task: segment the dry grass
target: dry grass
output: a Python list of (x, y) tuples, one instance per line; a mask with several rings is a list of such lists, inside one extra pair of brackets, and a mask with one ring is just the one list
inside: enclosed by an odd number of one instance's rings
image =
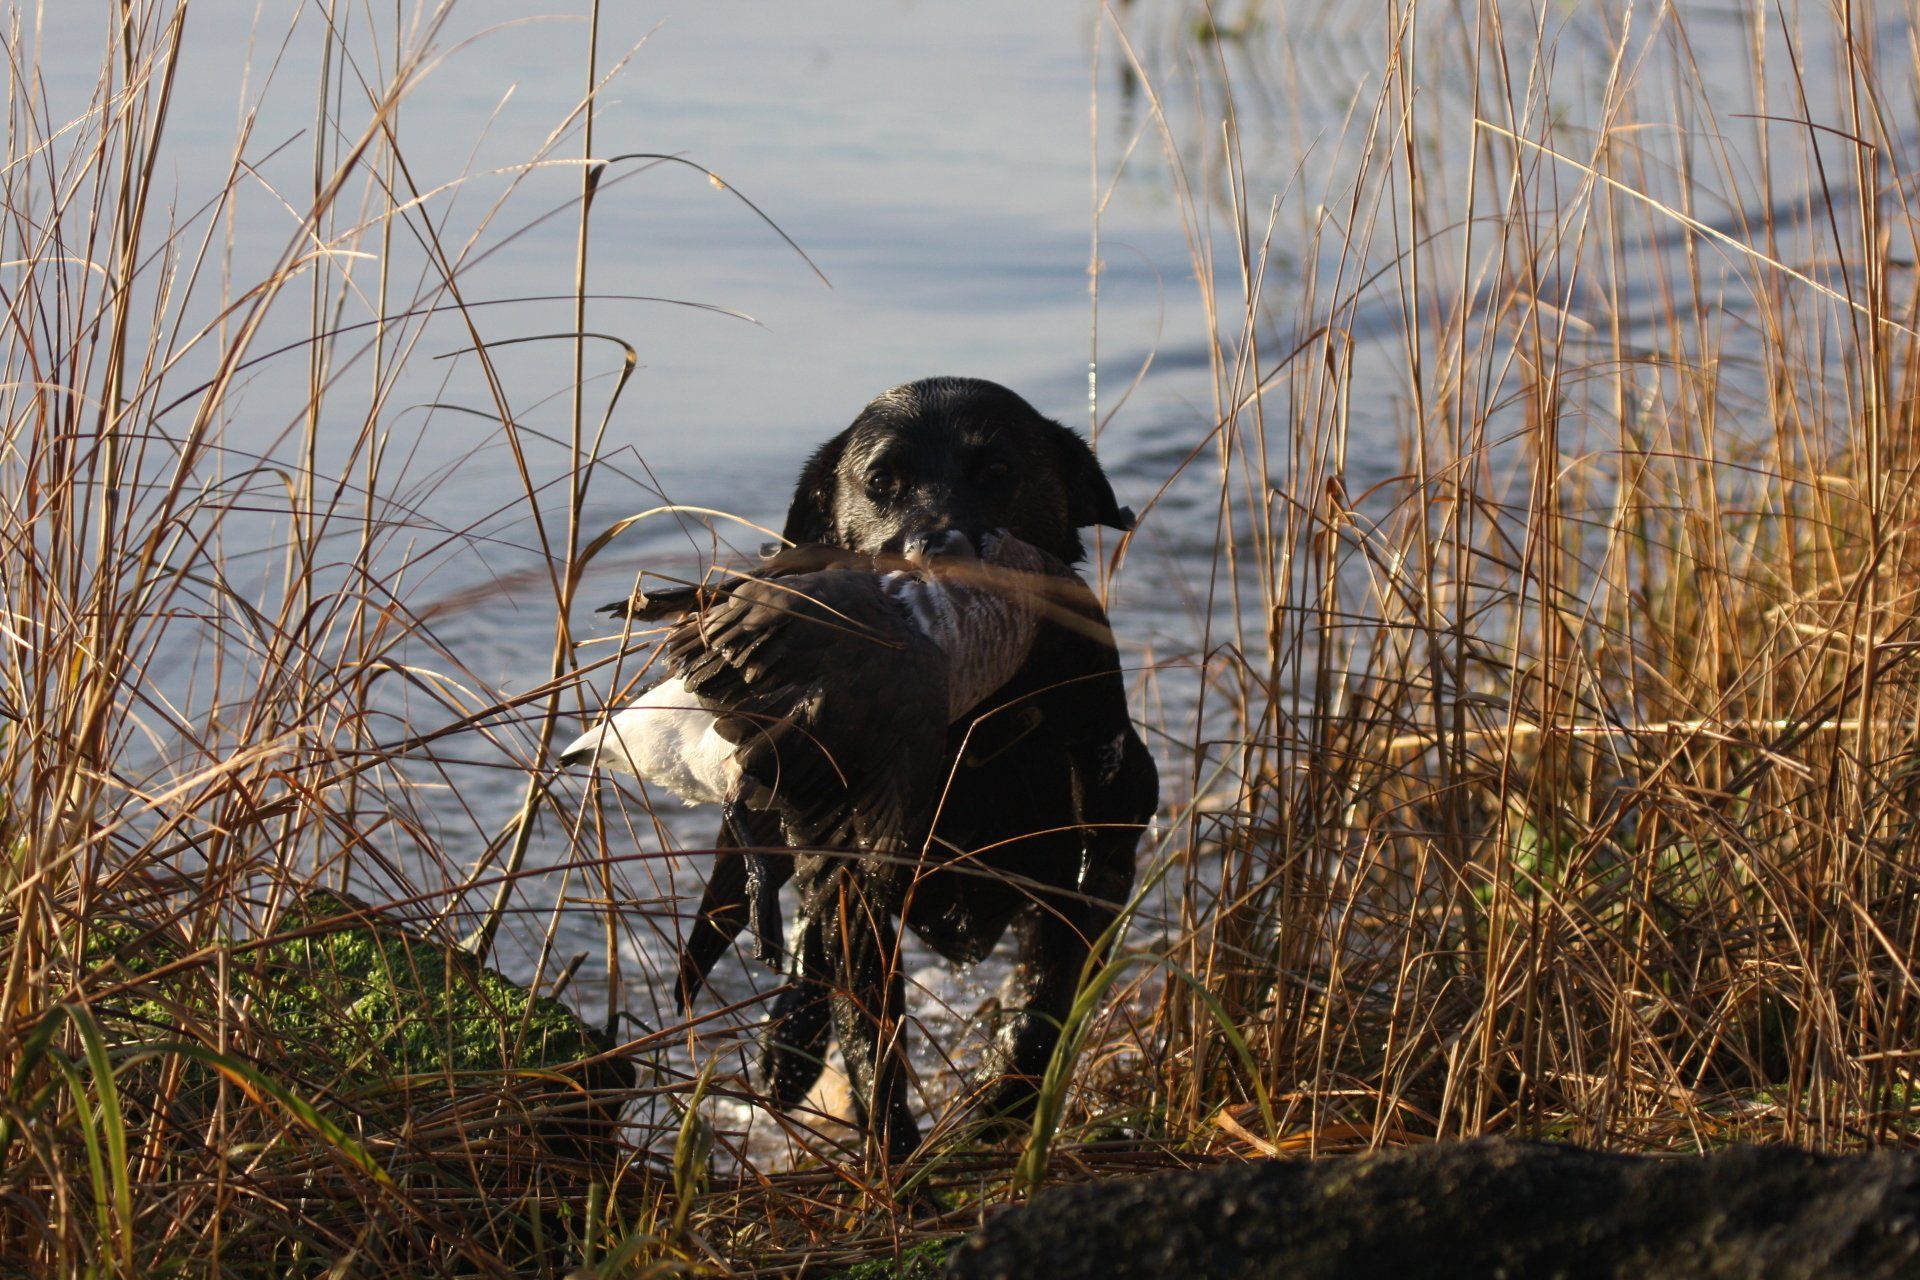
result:
[[(953, 1208), (917, 1221), (825, 1137), (801, 1168), (712, 1173), (702, 1096), (747, 1090), (726, 1074), (688, 1078), (660, 1048), (691, 1030), (620, 1034), (647, 1096), (609, 1163), (573, 1159), (507, 1118), (563, 1106), (569, 1089), (527, 1069), (439, 1070), (429, 1119), (289, 1053), (257, 994), (263, 945), (313, 884), (355, 885), (441, 940), (491, 945), (542, 812), (572, 841), (533, 947), (532, 986), (548, 990), (573, 970), (551, 951), (562, 910), (603, 920), (610, 1026), (638, 918), (667, 929), (618, 810), (554, 798), (536, 768), (581, 675), (566, 620), (590, 544), (580, 519), (606, 413), (585, 393), (590, 93), (615, 68), (583, 55), (581, 107), (517, 173), (571, 162), (582, 175), (572, 330), (532, 336), (463, 294), (462, 273), (515, 238), (492, 227), (520, 179), (456, 242), (410, 174), (403, 114), (443, 11), (382, 33), (378, 75), (337, 28), (299, 27), (325, 59), (309, 191), (281, 192), (296, 228), (258, 278), (237, 277), (229, 239), (248, 171), (176, 210), (155, 195), (181, 10), (154, 0), (125, 7), (89, 110), (72, 121), (47, 116), (31, 39), (14, 29), (0, 231), (9, 325), (0, 380), (0, 958), (0, 1260), (19, 1273), (480, 1274), (829, 1270), (966, 1220), (1019, 1185), (1262, 1152), (1303, 1155), (1504, 1130), (1650, 1150), (1776, 1139), (1836, 1148), (1912, 1140), (1916, 933), (1915, 400), (1920, 300), (1902, 118), (1915, 55), (1848, 8), (1743, 17), (1759, 96), (1737, 112), (1689, 91), (1690, 15), (1650, 7), (1585, 25), (1586, 81), (1556, 73), (1557, 21), (1501, 4), (1386, 8), (1369, 76), (1282, 200), (1250, 178), (1243, 147), (1274, 119), (1241, 102), (1296, 103), (1317, 84), (1235, 61), (1280, 15), (1258, 6), (1162, 42), (1114, 18), (1101, 39), (1138, 85), (1203, 282), (1216, 409), (1174, 484), (1213, 493), (1219, 531), (1192, 658), (1140, 662), (1142, 706), (1194, 671), (1198, 709), (1150, 723), (1174, 794), (1130, 932), (1076, 1014), (1034, 1138), (1021, 1149), (982, 1148), (957, 1135), (914, 1175)], [(515, 467), (558, 625), (549, 682), (506, 699), (465, 670), (406, 571), (473, 530), (427, 527), (387, 453), (397, 389), (434, 323), (449, 324)], [(421, 796), (449, 745), (478, 743), (525, 773), (520, 810), (474, 863), (449, 853)], [(532, 460), (496, 343), (529, 337), (572, 345), (570, 432), (557, 465)], [(234, 424), (236, 387), (263, 364), (305, 383), (264, 447)], [(1125, 543), (1101, 567), (1124, 597), (1140, 553)], [(710, 1017), (701, 1062), (756, 1012)], [(293, 346), (262, 338), (287, 314), (305, 317)]]
[[(1486, 5), (1388, 7), (1382, 58), (1326, 152), (1323, 205), (1248, 192), (1226, 56), (1206, 78), (1214, 140), (1194, 146), (1148, 87), (1203, 281), (1239, 279), (1239, 294), (1213, 296), (1221, 592), (1202, 671), (1221, 714), (1189, 738), (1195, 783), (1213, 802), (1175, 817), (1168, 854), (1184, 871), (1174, 930), (1155, 961), (1181, 978), (1136, 987), (1089, 1037), (1088, 1117), (1105, 1105), (1145, 1106), (1168, 1133), (1233, 1149), (1319, 1151), (1504, 1130), (1655, 1150), (1759, 1139), (1839, 1147), (1912, 1140), (1916, 930), (1915, 617), (1914, 223), (1900, 114), (1915, 68), (1865, 15), (1677, 12), (1657, 7), (1590, 21), (1562, 41), (1557, 18)], [(1771, 65), (1789, 100), (1718, 108), (1694, 76), (1694, 19)], [(1352, 456), (1398, 440), (1400, 469)], [(1549, 70), (1577, 44), (1586, 82)], [(1274, 284), (1277, 248), (1306, 264)]]
[[(628, 1254), (672, 1272), (688, 1247), (661, 1194), (672, 1167), (631, 1142), (598, 1163), (541, 1136), (578, 1106), (578, 1084), (533, 1051), (551, 1007), (511, 1009), (492, 981), (407, 943), (373, 956), (352, 988), (329, 985), (356, 919), (302, 907), (313, 885), (350, 886), (445, 944), (469, 928), (489, 940), (500, 917), (488, 900), (516, 878), (532, 822), (514, 820), (471, 866), (440, 845), (429, 796), (448, 743), (484, 744), (528, 778), (523, 818), (546, 793), (536, 770), (573, 662), (563, 622), (553, 680), (510, 700), (490, 692), (436, 636), (434, 595), (407, 586), (494, 521), (525, 516), (565, 620), (581, 560), (578, 520), (598, 422), (577, 396), (559, 478), (539, 473), (491, 346), (509, 308), (469, 306), (462, 279), (518, 231), (493, 229), (528, 174), (569, 163), (587, 191), (600, 173), (561, 150), (579, 142), (600, 68), (583, 57), (581, 104), (535, 156), (485, 182), (470, 224), (449, 216), (464, 187), (417, 189), (401, 106), (440, 67), (448, 5), (395, 14), (350, 39), (346, 6), (307, 6), (279, 38), (320, 64), (313, 128), (297, 143), (257, 139), (244, 119), (224, 183), (179, 194), (161, 185), (180, 41), (209, 16), (168, 0), (150, 0), (102, 24), (105, 58), (85, 112), (54, 119), (47, 104), (83, 83), (72, 68), (43, 65), (31, 16), (9, 12), (8, 164), (0, 176), (9, 323), (0, 388), (0, 698), (2, 885), (0, 1260), (29, 1274), (517, 1274)], [(413, 405), (393, 403), (407, 368), (456, 347), (516, 464), (521, 490), (466, 528), (433, 524), (395, 427)], [(383, 969), (399, 989), (487, 1003), (506, 1017), (481, 1027), (383, 1026), (368, 1006)], [(312, 152), (309, 188), (269, 191), (289, 231), (264, 261), (234, 220), (259, 217), (263, 160), (301, 143)], [(530, 985), (545, 990), (571, 974), (541, 956)], [(282, 66), (260, 56), (263, 94)], [(573, 202), (584, 257), (586, 201)]]

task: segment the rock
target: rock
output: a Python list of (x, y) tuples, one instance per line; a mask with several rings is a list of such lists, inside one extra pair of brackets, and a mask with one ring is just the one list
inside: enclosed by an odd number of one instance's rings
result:
[(630, 1095), (638, 1075), (633, 1061), (610, 1055), (612, 1039), (587, 1025), (561, 1000), (532, 993), (456, 946), (434, 941), (359, 900), (328, 890), (311, 890), (286, 916), (279, 931), (296, 937), (266, 950), (257, 969), (278, 1036), (299, 1054), (352, 1046), (360, 1113), (370, 1098), (400, 1103), (409, 1127), (418, 1128), (436, 1109), (458, 1115), (470, 1090), (492, 1088), (515, 1095), (508, 1122), (459, 1123), (466, 1140), (530, 1123), (533, 1133), (554, 1152), (599, 1163), (608, 1159), (620, 1107)]
[[(530, 992), (455, 946), (439, 942), (349, 895), (311, 889), (284, 914), (273, 937), (234, 952), (229, 968), (227, 1001), (248, 1013), (246, 1052), (289, 1088), (354, 1134), (460, 1152), (464, 1145), (526, 1132), (554, 1154), (602, 1165), (615, 1156), (617, 1115), (637, 1080), (634, 1062), (611, 1054), (612, 1043), (558, 1000)], [(190, 1037), (189, 1027), (211, 1022), (220, 998), (212, 964), (182, 964), (182, 944), (170, 935), (103, 920), (92, 931), (93, 982), (122, 984), (126, 995), (98, 1004), (96, 1011), (112, 1039), (127, 1043)], [(215, 1080), (197, 1068), (173, 1101), (180, 1123), (213, 1103)]]
[(1507, 1277), (1511, 1280), (1847, 1280), (1920, 1276), (1920, 1152), (1885, 1151), (1859, 1156), (1824, 1156), (1788, 1148), (1733, 1148), (1702, 1157), (1635, 1157), (1541, 1143), (1480, 1140), (1313, 1162), (1274, 1161), (1051, 1189), (997, 1217), (955, 1251), (944, 1274), (952, 1280), (1203, 1277), (1209, 1280), (1346, 1280)]

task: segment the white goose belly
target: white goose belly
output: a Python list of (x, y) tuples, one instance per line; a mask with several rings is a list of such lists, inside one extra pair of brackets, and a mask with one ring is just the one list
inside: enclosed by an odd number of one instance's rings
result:
[(733, 755), (737, 747), (716, 732), (716, 708), (687, 690), (683, 679), (675, 676), (646, 692), (638, 701), (580, 737), (561, 754), (564, 761), (590, 751), (598, 766), (629, 773), (666, 788), (688, 805), (729, 802), (740, 781), (741, 770)]

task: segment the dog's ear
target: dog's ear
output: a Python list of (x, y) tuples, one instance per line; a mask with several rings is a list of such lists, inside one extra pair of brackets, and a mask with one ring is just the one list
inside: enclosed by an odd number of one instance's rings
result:
[(1119, 506), (1108, 479), (1087, 443), (1074, 430), (1057, 423), (1049, 422), (1058, 471), (1068, 502), (1069, 522), (1074, 529), (1099, 524), (1126, 532), (1133, 528), (1135, 517), (1131, 509)]
[(835, 537), (836, 513), (837, 470), (848, 439), (849, 432), (843, 432), (815, 451), (801, 471), (787, 515), (783, 535), (791, 544), (832, 543)]

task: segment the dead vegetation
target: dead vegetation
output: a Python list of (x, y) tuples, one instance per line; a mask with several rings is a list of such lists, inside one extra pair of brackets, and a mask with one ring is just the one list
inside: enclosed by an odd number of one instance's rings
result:
[[(1102, 56), (1126, 68), (1194, 248), (1216, 398), (1169, 487), (1206, 487), (1218, 532), (1191, 654), (1139, 654), (1141, 700), (1179, 799), (1151, 847), (1132, 927), (1078, 1011), (1032, 1139), (992, 1148), (949, 1132), (907, 1188), (881, 1188), (830, 1140), (794, 1170), (728, 1158), (702, 1099), (751, 1093), (725, 1070), (695, 1076), (663, 1047), (701, 1037), (700, 1061), (754, 1021), (751, 1006), (665, 1030), (618, 1018), (634, 921), (672, 929), (631, 837), (648, 815), (552, 793), (535, 765), (579, 690), (571, 598), (596, 543), (579, 513), (632, 352), (594, 384), (585, 312), (593, 89), (615, 68), (583, 56), (581, 106), (494, 196), (543, 165), (581, 173), (572, 329), (534, 335), (462, 293), (463, 272), (516, 239), (490, 212), (459, 242), (410, 175), (404, 100), (439, 64), (437, 7), (380, 29), (378, 75), (337, 26), (296, 26), (327, 66), (309, 191), (283, 193), (294, 228), (264, 271), (237, 275), (230, 231), (248, 169), (176, 206), (155, 188), (183, 22), (176, 0), (125, 0), (85, 112), (46, 115), (30, 21), (11, 15), (8, 163), (0, 178), (8, 330), (0, 389), (0, 958), (0, 1260), (22, 1274), (502, 1274), (830, 1273), (916, 1236), (955, 1230), (1020, 1186), (1264, 1153), (1308, 1155), (1501, 1131), (1646, 1151), (1783, 1140), (1832, 1149), (1911, 1141), (1916, 1019), (1916, 417), (1920, 343), (1911, 186), (1912, 12), (1744, 9), (1712, 30), (1745, 39), (1756, 109), (1715, 103), (1698, 87), (1695, 12), (1652, 6), (1586, 20), (1571, 80), (1557, 16), (1498, 3), (1386, 6), (1367, 77), (1284, 192), (1247, 178), (1269, 104), (1325, 90), (1304, 72), (1249, 84), (1245, 50), (1286, 17), (1261, 4), (1159, 37), (1130, 9), (1104, 15)], [(313, 884), (352, 885), (434, 937), (487, 949), (504, 917), (531, 945), (530, 987), (564, 987), (575, 968), (552, 948), (562, 910), (603, 919), (607, 983), (567, 992), (641, 1069), (614, 1164), (572, 1159), (500, 1116), (552, 1104), (522, 1070), (432, 1068), (451, 1107), (422, 1140), (286, 1049), (251, 993), (262, 948)], [(404, 371), (456, 344), (514, 469), (558, 627), (550, 679), (505, 697), (467, 668), (407, 571), (470, 531), (427, 526), (388, 451)], [(439, 752), (476, 741), (519, 770), (520, 811), (469, 858), (442, 847), (426, 786), (447, 783)], [(572, 350), (570, 438), (534, 457), (496, 344), (534, 338)], [(265, 366), (304, 389), (263, 440), (234, 423), (235, 389)], [(1107, 544), (1099, 574), (1124, 601), (1146, 551)], [(537, 815), (572, 842), (558, 866), (526, 867)], [(1193, 676), (1198, 708), (1169, 723), (1163, 686)], [(405, 1068), (356, 1059), (354, 1080)]]

